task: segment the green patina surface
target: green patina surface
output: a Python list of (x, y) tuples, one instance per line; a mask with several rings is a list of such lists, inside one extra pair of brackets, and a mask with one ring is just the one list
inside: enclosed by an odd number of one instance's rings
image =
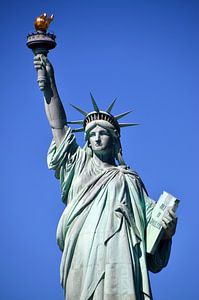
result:
[(60, 181), (63, 202), (67, 205), (60, 219), (57, 230), (57, 239), (59, 247), (63, 253), (60, 268), (62, 285), (65, 291), (65, 296), (67, 300), (140, 300), (152, 299), (148, 274), (148, 270), (157, 272), (167, 265), (171, 246), (171, 239), (162, 241), (153, 256), (146, 254), (146, 227), (150, 219), (155, 202), (149, 198), (139, 177), (134, 171), (121, 166), (114, 166), (103, 162), (96, 156), (91, 156), (86, 148), (82, 150), (77, 144), (74, 135), (69, 127), (61, 144), (57, 148), (54, 140), (51, 144), (48, 155), (48, 168), (55, 170), (55, 175)]

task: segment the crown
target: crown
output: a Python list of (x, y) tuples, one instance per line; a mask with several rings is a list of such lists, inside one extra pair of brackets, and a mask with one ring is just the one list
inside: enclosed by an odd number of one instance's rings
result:
[(82, 120), (72, 121), (68, 121), (67, 124), (80, 124), (83, 126), (82, 127), (71, 130), (74, 132), (83, 132), (88, 124), (93, 121), (103, 120), (108, 122), (109, 123), (114, 126), (120, 137), (120, 128), (125, 127), (139, 125), (135, 123), (119, 123), (118, 120), (132, 112), (133, 111), (128, 111), (115, 116), (112, 115), (111, 112), (115, 103), (117, 98), (113, 100), (113, 101), (106, 110), (107, 111), (100, 110), (92, 94), (90, 93), (92, 104), (94, 109), (95, 110), (89, 113), (84, 110), (83, 109), (72, 104), (70, 105), (82, 114), (85, 118)]

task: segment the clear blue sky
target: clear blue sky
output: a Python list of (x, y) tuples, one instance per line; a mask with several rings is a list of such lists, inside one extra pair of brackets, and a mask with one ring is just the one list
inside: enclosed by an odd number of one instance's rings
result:
[[(60, 199), (59, 184), (46, 166), (46, 152), (51, 139), (51, 134), (44, 112), (42, 95), (37, 86), (32, 53), (26, 46), (26, 35), (33, 30), (33, 23), (36, 16), (45, 11), (49, 14), (54, 13), (55, 19), (51, 26), (57, 37), (57, 47), (48, 55), (55, 67), (58, 88), (69, 119), (77, 119), (81, 116), (71, 108), (69, 103), (80, 105), (86, 109), (91, 110), (89, 91), (93, 93), (101, 107), (105, 109), (114, 97), (119, 97), (114, 110), (116, 114), (133, 108), (133, 113), (124, 120), (141, 123), (137, 128), (122, 129), (122, 142), (125, 161), (140, 174), (152, 198), (156, 200), (164, 189), (180, 198), (181, 202), (178, 212), (179, 220), (177, 232), (173, 242), (172, 253), (168, 267), (160, 273), (151, 276), (151, 280), (154, 300), (198, 299), (198, 257), (199, 249), (198, 234), (199, 222), (198, 169), (199, 139), (198, 141), (199, 118), (199, 1), (153, 0), (149, 1), (103, 0), (18, 1), (7, 0), (1, 3), (1, 116), (0, 120), (2, 141), (0, 150), (1, 167), (0, 234), (1, 238), (0, 257), (0, 300), (63, 300), (63, 293), (59, 283), (59, 274), (60, 252), (56, 244), (55, 235), (57, 223), (64, 207)], [(79, 133), (78, 139), (81, 144), (83, 140)]]

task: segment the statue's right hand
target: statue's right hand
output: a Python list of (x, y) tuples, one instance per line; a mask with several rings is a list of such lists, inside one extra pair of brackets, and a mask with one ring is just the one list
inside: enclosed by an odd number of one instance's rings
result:
[(42, 54), (36, 54), (34, 58), (34, 66), (38, 74), (38, 83), (41, 90), (44, 90), (49, 82), (54, 78), (54, 71), (52, 66), (47, 57)]

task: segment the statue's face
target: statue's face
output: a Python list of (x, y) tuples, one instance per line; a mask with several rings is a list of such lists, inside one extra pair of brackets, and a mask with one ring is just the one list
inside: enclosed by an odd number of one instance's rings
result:
[(90, 131), (89, 135), (89, 139), (90, 145), (94, 153), (103, 154), (107, 153), (111, 151), (112, 151), (112, 136), (111, 138), (109, 131), (104, 128), (98, 125)]

